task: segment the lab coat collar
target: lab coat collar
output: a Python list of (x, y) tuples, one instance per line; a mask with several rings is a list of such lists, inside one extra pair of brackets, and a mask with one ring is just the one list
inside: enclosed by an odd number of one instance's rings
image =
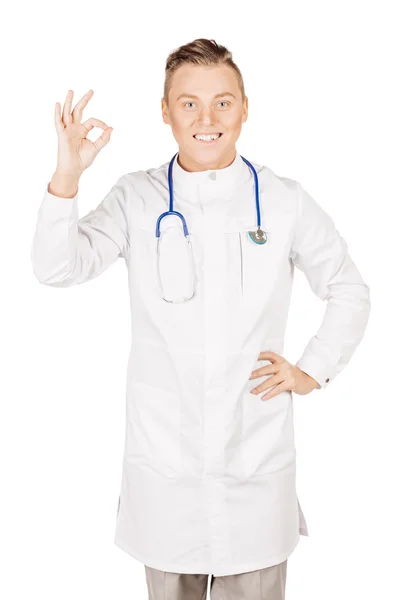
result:
[(174, 159), (172, 172), (173, 184), (176, 188), (189, 187), (194, 188), (197, 186), (210, 186), (214, 189), (217, 188), (234, 186), (245, 178), (250, 177), (249, 168), (244, 162), (239, 153), (237, 151), (234, 161), (226, 167), (218, 169), (207, 169), (202, 171), (188, 172), (179, 165), (178, 160), (179, 155)]

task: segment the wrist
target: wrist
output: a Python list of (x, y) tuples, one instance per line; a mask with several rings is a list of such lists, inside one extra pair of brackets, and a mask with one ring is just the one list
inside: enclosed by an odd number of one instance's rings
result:
[(56, 170), (53, 175), (51, 180), (48, 186), (48, 192), (59, 197), (72, 198), (77, 194), (79, 185), (80, 175), (63, 172), (59, 170)]
[(313, 386), (312, 389), (318, 389), (321, 387), (319, 383), (310, 375), (301, 369), (296, 365), (295, 364), (296, 367), (300, 372), (304, 379), (304, 377), (305, 377), (308, 383), (308, 384)]

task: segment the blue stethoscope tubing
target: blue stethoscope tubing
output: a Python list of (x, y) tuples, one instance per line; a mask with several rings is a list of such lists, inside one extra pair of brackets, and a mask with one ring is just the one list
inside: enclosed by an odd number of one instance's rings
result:
[[(250, 168), (253, 174), (255, 185), (255, 196), (257, 216), (257, 230), (248, 232), (250, 239), (257, 244), (264, 244), (267, 240), (267, 236), (265, 231), (261, 230), (261, 220), (259, 196), (259, 186), (257, 173), (252, 164), (246, 159), (240, 155), (243, 160)], [(173, 163), (178, 153), (178, 151), (170, 161), (168, 169), (169, 199), (169, 210), (163, 213), (158, 217), (156, 225), (156, 237), (160, 238), (160, 223), (163, 218), (168, 215), (176, 215), (181, 219), (185, 237), (189, 236), (186, 220), (180, 212), (173, 210), (173, 184), (172, 171)]]

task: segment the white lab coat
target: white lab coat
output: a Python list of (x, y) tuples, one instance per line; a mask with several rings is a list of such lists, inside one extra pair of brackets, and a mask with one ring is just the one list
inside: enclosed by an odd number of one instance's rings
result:
[[(121, 176), (97, 208), (78, 219), (78, 194), (69, 200), (44, 192), (32, 246), (33, 270), (40, 283), (63, 288), (95, 278), (122, 256), (128, 268), (132, 324), (132, 342), (126, 382), (126, 433), (122, 476), (114, 543), (140, 562), (163, 571), (228, 575), (264, 568), (286, 560), (308, 529), (296, 493), (296, 451), (294, 441), (292, 391), (284, 391), (266, 402), (249, 391), (265, 379), (248, 380), (251, 371), (270, 362), (257, 360), (261, 351), (270, 350), (282, 354), (295, 265), (303, 271), (313, 291), (328, 304), (320, 328), (308, 343), (296, 364), (325, 388), (346, 365), (363, 337), (370, 311), (369, 290), (348, 253), (346, 243), (327, 214), (297, 181), (275, 175), (270, 168), (253, 163), (259, 177), (262, 225), (269, 235), (266, 245), (252, 243), (247, 232), (256, 228), (253, 174), (238, 152), (232, 165), (216, 171), (187, 172), (174, 160), (174, 209), (185, 215), (191, 237), (197, 272), (197, 295), (186, 304), (171, 304), (162, 300), (157, 282), (155, 229), (157, 217), (169, 208), (167, 162), (158, 167)], [(181, 226), (180, 218), (169, 216), (162, 221), (161, 230), (176, 233)], [(186, 272), (182, 270), (182, 282), (188, 281)]]

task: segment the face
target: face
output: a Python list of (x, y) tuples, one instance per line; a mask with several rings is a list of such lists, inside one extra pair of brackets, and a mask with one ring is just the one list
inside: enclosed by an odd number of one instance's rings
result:
[[(175, 139), (179, 147), (178, 163), (187, 171), (196, 171), (223, 168), (232, 163), (236, 155), (235, 143), (240, 134), (242, 125), (247, 119), (248, 111), (248, 98), (243, 99), (235, 71), (227, 65), (205, 66), (184, 64), (172, 76), (168, 99), (169, 105), (162, 98), (162, 114), (164, 122), (170, 125)], [(222, 134), (214, 141), (203, 141), (195, 138), (195, 134), (210, 134), (213, 133)]]

